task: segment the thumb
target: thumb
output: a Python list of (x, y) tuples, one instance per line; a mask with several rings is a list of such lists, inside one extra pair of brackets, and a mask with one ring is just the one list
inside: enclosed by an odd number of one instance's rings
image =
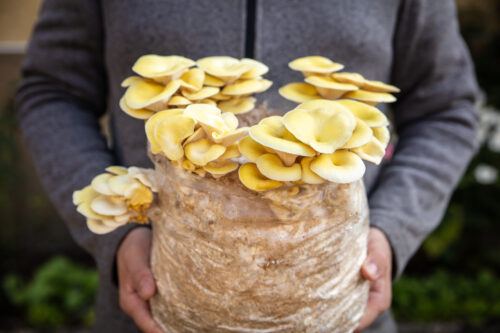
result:
[(362, 274), (364, 278), (368, 280), (373, 281), (377, 280), (382, 274), (382, 268), (381, 270), (380, 260), (376, 260), (378, 259), (376, 255), (370, 255), (365, 261), (361, 269)]

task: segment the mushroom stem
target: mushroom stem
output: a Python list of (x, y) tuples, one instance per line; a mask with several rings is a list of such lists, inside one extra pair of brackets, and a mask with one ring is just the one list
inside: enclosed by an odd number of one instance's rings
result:
[(294, 164), (297, 157), (297, 155), (279, 151), (273, 151), (275, 152), (283, 163), (284, 165), (288, 167), (293, 165)]
[(316, 86), (315, 88), (322, 97), (326, 99), (333, 100), (341, 98), (346, 92), (347, 91), (341, 91), (329, 88), (322, 87)]

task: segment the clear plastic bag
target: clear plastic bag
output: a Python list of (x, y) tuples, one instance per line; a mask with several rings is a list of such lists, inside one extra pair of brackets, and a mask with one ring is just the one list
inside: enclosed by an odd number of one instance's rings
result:
[(175, 166), (164, 157), (157, 155), (153, 157), (155, 163), (159, 187), (159, 204), (150, 210), (153, 229), (152, 266), (159, 293), (150, 301), (154, 318), (166, 332), (352, 332), (363, 314), (368, 292), (368, 283), (360, 276), (360, 268), (365, 258), (368, 229), (368, 210), (365, 190), (361, 181), (350, 184), (293, 185), (259, 193), (248, 190), (239, 181), (236, 173), (217, 179), (197, 176)]

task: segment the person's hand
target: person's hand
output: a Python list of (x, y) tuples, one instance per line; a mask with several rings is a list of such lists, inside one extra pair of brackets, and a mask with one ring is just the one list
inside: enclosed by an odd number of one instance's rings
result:
[(392, 292), (392, 284), (391, 280), (392, 268), (392, 251), (388, 240), (383, 232), (376, 228), (370, 228), (368, 238), (367, 257), (361, 269), (361, 273), (364, 278), (370, 281), (370, 287), (368, 301), (364, 314), (355, 332), (359, 332), (371, 325), (376, 318), (382, 313), (389, 309), (391, 304)]
[(162, 333), (162, 331), (153, 319), (151, 313), (148, 301), (156, 292), (156, 286), (150, 268), (151, 230), (148, 228), (138, 227), (129, 232), (119, 247), (117, 254), (117, 267), (119, 287), (119, 303), (122, 310), (133, 319), (136, 324), (143, 332), (150, 333)]

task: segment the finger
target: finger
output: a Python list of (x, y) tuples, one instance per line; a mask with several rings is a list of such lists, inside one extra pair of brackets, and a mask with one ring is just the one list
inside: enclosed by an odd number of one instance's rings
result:
[(162, 331), (156, 323), (153, 318), (149, 307), (147, 303), (143, 300), (135, 293), (120, 293), (120, 305), (123, 311), (132, 318), (141, 331), (148, 333), (161, 333)]
[(156, 290), (154, 279), (150, 267), (150, 247), (139, 243), (133, 250), (134, 253), (127, 259), (127, 270), (132, 282), (133, 288), (144, 301), (148, 300), (155, 294)]

